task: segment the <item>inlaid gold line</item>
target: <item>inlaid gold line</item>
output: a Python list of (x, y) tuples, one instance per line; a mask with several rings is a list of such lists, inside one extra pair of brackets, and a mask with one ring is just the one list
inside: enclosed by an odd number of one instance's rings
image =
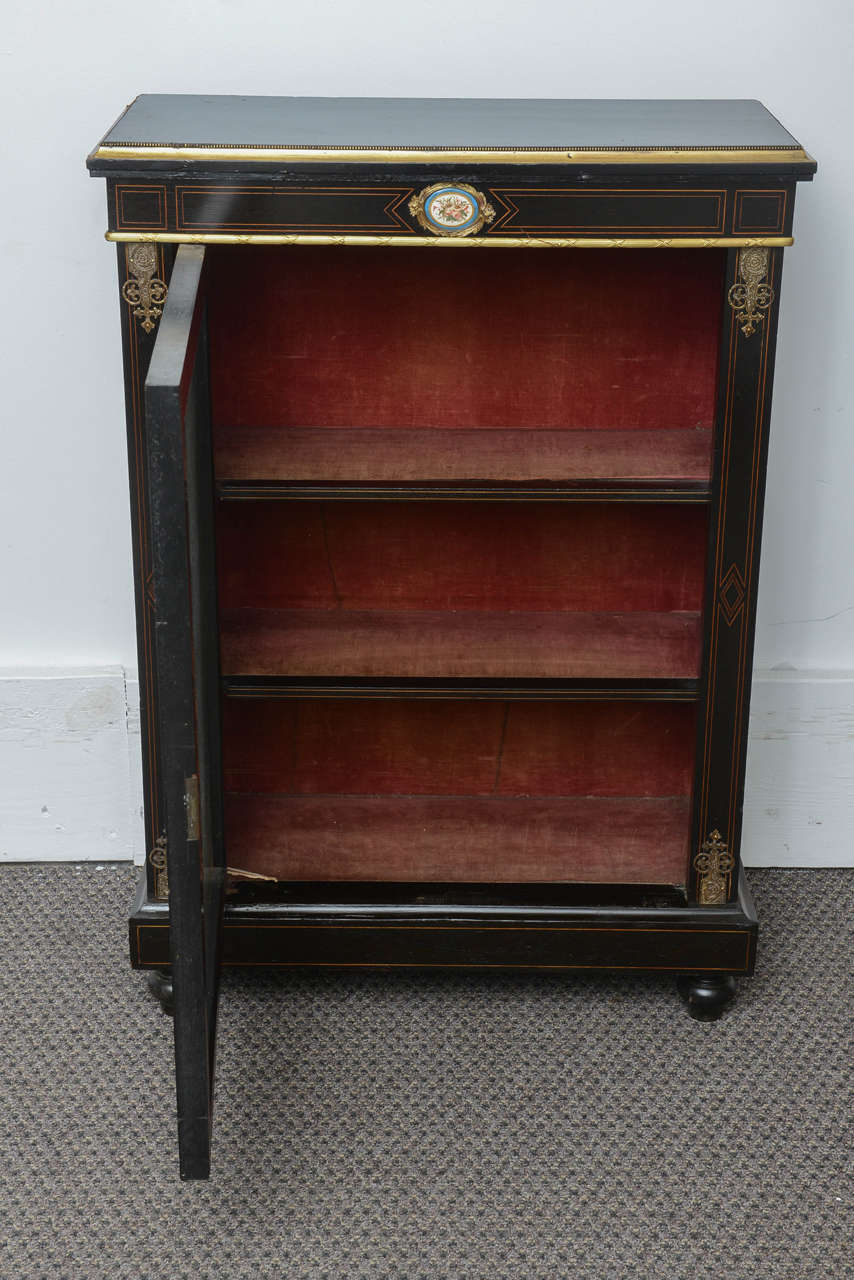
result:
[(112, 242), (148, 242), (182, 244), (246, 245), (391, 246), (462, 248), (482, 247), (501, 248), (588, 248), (592, 249), (647, 248), (705, 248), (788, 247), (794, 243), (793, 237), (741, 237), (733, 236), (699, 237), (543, 237), (479, 236), (464, 238), (397, 234), (393, 235), (326, 234), (297, 233), (289, 234), (266, 234), (107, 231), (104, 238)]

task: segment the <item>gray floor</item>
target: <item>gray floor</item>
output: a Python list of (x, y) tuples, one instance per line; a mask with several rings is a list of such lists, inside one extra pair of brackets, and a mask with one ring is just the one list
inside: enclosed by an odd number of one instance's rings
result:
[(521, 1280), (529, 1279), (830, 1280), (854, 1275), (849, 1186), (844, 1182), (851, 1138), (851, 929), (854, 912), (854, 872), (753, 872), (750, 876), (762, 922), (759, 969), (722, 1023), (702, 1025), (687, 1018), (669, 980), (280, 974), (227, 976), (223, 990), (213, 1179), (207, 1184), (179, 1184), (175, 1157), (170, 1021), (161, 1015), (126, 962), (125, 919), (133, 875), (126, 865), (102, 868), (7, 867), (0, 871), (0, 1033), (0, 1277), (167, 1279), (269, 1277)]

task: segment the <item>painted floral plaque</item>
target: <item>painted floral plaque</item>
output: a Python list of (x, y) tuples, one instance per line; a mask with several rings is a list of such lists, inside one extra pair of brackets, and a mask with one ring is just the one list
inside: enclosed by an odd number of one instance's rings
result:
[(412, 198), (409, 203), (409, 210), (422, 227), (436, 235), (465, 236), (480, 230), (484, 224), (493, 221), (495, 212), (482, 193), (465, 184), (434, 184)]

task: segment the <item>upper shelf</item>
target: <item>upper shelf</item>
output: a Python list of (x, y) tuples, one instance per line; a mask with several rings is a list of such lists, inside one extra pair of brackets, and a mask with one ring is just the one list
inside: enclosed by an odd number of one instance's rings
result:
[(685, 501), (702, 500), (709, 494), (712, 441), (711, 430), (595, 430), (326, 428), (219, 427), (214, 435), (219, 494), (229, 498), (256, 498), (334, 492), (375, 494), (404, 485), (409, 495), (481, 490), (488, 496), (505, 489), (548, 494)]

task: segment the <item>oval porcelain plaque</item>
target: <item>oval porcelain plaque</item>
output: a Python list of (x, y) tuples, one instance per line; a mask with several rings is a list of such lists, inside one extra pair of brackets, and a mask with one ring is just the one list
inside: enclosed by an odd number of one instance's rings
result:
[(484, 223), (491, 222), (495, 215), (494, 210), (482, 194), (466, 184), (436, 184), (425, 189), (409, 201), (409, 209), (421, 226), (437, 235), (465, 236), (480, 230)]
[(448, 188), (441, 190), (429, 198), (425, 205), (425, 213), (429, 221), (439, 228), (459, 230), (469, 226), (478, 216), (477, 202), (459, 188)]

